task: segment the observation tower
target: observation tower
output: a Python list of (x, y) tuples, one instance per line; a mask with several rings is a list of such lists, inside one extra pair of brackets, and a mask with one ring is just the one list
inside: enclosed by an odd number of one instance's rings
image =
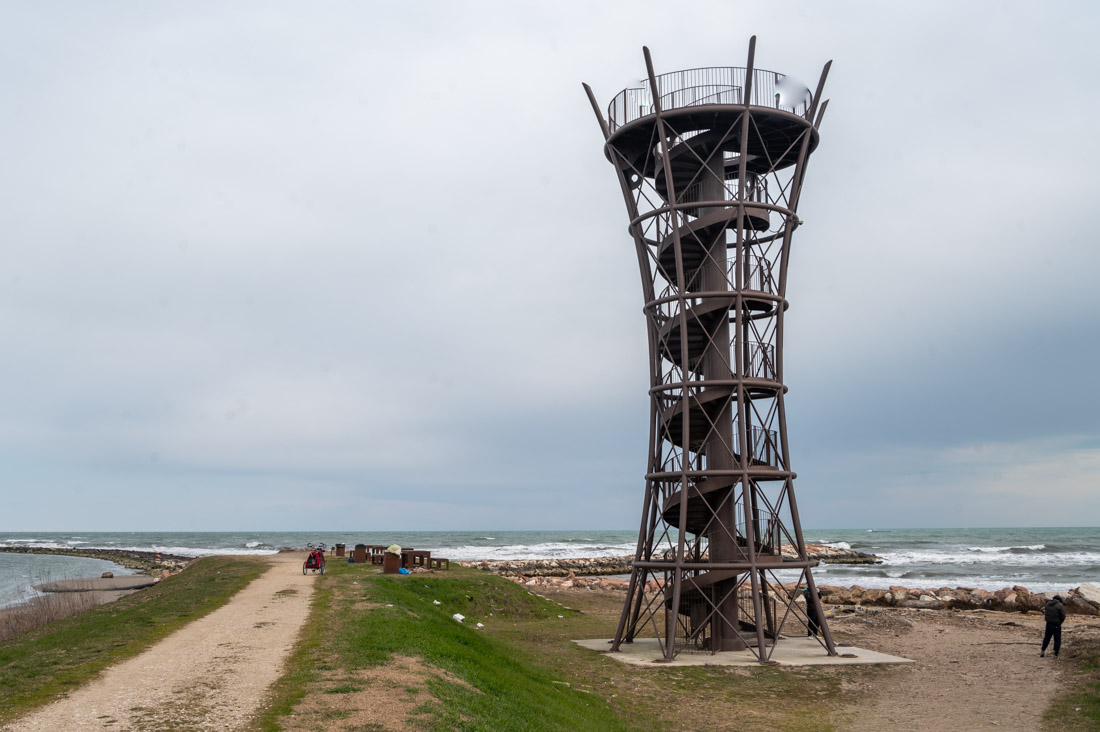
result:
[(641, 638), (657, 637), (662, 660), (669, 661), (682, 652), (717, 652), (750, 649), (762, 663), (768, 661), (780, 635), (805, 635), (814, 625), (809, 615), (822, 619), (817, 639), (828, 656), (837, 653), (820, 605), (798, 515), (786, 429), (783, 345), (787, 274), (792, 234), (801, 224), (796, 211), (809, 158), (819, 143), (819, 128), (827, 103), (820, 100), (830, 63), (825, 65), (814, 92), (783, 74), (755, 67), (755, 36), (750, 40), (746, 67), (700, 68), (655, 75), (649, 49), (643, 49), (647, 74), (642, 87), (624, 89), (611, 100), (605, 116), (588, 84), (584, 85), (605, 137), (605, 155), (615, 168), (624, 197), (640, 270), (649, 345), (650, 381), (650, 431), (645, 493), (639, 537), (626, 599), (611, 650)]

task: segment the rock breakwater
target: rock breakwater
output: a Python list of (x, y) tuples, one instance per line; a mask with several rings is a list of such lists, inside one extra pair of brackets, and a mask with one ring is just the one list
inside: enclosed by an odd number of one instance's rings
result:
[(77, 549), (34, 547), (0, 547), (0, 552), (24, 554), (42, 554), (87, 557), (106, 560), (125, 567), (149, 573), (158, 572), (165, 569), (176, 571), (187, 565), (194, 558), (183, 556), (133, 550), (103, 549)]
[[(491, 560), (458, 562), (461, 566), (475, 568), (501, 575), (536, 577), (598, 576), (630, 574), (633, 555), (612, 557), (549, 559)], [(807, 550), (810, 557), (823, 563), (838, 564), (864, 564), (882, 562), (878, 556), (821, 544), (807, 544)], [(795, 557), (793, 547), (784, 545), (782, 549), (783, 557)]]
[[(1021, 585), (990, 592), (977, 588), (954, 588), (920, 589), (895, 586), (886, 590), (826, 585), (819, 586), (823, 602), (828, 605), (857, 606), (874, 606), (937, 610), (948, 609), (983, 609), (1010, 612), (1041, 612), (1049, 599), (1058, 594), (1063, 598), (1067, 614), (1100, 616), (1100, 587), (1088, 583), (1068, 591), (1057, 593), (1033, 593)], [(571, 588), (623, 592), (627, 590), (628, 580), (610, 577), (592, 576), (573, 576), (537, 576), (507, 575), (513, 582), (530, 588), (563, 589)], [(647, 582), (647, 591), (657, 592), (661, 587), (654, 579)], [(783, 586), (788, 592), (799, 590), (793, 583)]]
[(819, 586), (823, 602), (836, 605), (861, 605), (926, 609), (985, 609), (1012, 612), (1042, 611), (1048, 599), (1057, 594), (1064, 599), (1066, 614), (1100, 615), (1100, 586), (1085, 584), (1066, 592), (1034, 593), (1019, 585), (994, 591), (968, 587), (919, 589), (891, 586), (888, 590), (864, 588), (860, 586), (843, 587), (827, 585)]

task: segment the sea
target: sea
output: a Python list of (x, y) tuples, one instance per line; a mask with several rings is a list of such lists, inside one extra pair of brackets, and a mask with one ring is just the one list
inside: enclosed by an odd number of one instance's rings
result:
[[(812, 571), (819, 584), (881, 588), (898, 585), (914, 588), (971, 587), (994, 590), (1021, 584), (1034, 592), (1063, 592), (1085, 583), (1100, 583), (1100, 528), (852, 529), (805, 530), (805, 540), (873, 554), (883, 558), (880, 565), (822, 565)], [(430, 550), (435, 555), (457, 560), (602, 557), (633, 554), (637, 541), (636, 530), (560, 530), (550, 531), (317, 532), (0, 532), (0, 547), (108, 548), (137, 550), (189, 556), (274, 554), (283, 548), (303, 549), (308, 543), (383, 544)], [(96, 576), (107, 570), (125, 574), (129, 571), (103, 560), (59, 556), (0, 553), (0, 607), (24, 601), (34, 594), (33, 585), (52, 580)], [(798, 579), (796, 573), (779, 576), (783, 581)]]

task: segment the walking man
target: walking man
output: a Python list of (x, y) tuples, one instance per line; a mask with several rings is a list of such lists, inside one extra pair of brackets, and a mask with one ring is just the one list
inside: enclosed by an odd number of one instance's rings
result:
[[(808, 585), (803, 591), (806, 607), (808, 636), (816, 637), (820, 628), (820, 619), (818, 615), (816, 606), (811, 595)], [(816, 596), (821, 597), (820, 591), (818, 591)]]
[(1040, 654), (1042, 658), (1052, 637), (1054, 641), (1053, 652), (1054, 658), (1059, 656), (1061, 641), (1061, 626), (1065, 619), (1065, 610), (1063, 600), (1059, 595), (1055, 595), (1052, 599), (1047, 601), (1045, 608), (1045, 615), (1046, 625)]

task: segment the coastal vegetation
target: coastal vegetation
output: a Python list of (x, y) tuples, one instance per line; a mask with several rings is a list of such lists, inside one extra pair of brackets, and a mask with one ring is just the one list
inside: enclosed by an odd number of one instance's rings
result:
[[(1031, 684), (1058, 670), (1058, 680), (1026, 704), (1031, 725), (1070, 731), (1100, 728), (1100, 639), (1094, 619), (1075, 616), (1060, 658), (1025, 663), (1038, 641), (1038, 619), (1018, 612), (839, 606), (830, 622), (838, 641), (878, 648), (919, 660), (915, 665), (888, 667), (735, 667), (629, 666), (575, 645), (573, 639), (611, 637), (624, 593), (575, 581), (530, 580), (525, 583), (452, 564), (452, 570), (383, 576), (375, 566), (330, 560), (327, 575), (313, 577), (312, 611), (278, 679), (249, 728), (269, 731), (318, 729), (533, 730), (662, 730), (728, 728), (791, 730), (870, 729), (865, 718), (882, 719), (883, 709), (869, 707), (903, 699), (917, 693), (944, 700), (947, 688), (974, 685), (973, 705), (993, 704), (1007, 682)], [(27, 633), (0, 647), (0, 725), (95, 678), (104, 668), (136, 654), (187, 623), (213, 611), (271, 565), (268, 559), (220, 556), (193, 562), (186, 571), (119, 601)], [(286, 598), (305, 590), (283, 587), (273, 597)]]
[(267, 566), (261, 559), (253, 557), (212, 557), (194, 562), (184, 572), (168, 577), (156, 585), (113, 602), (25, 633), (0, 645), (0, 722), (10, 720), (92, 679), (108, 666), (136, 655), (184, 625), (215, 610), (260, 574)]
[(382, 575), (372, 566), (330, 562), (328, 574), (319, 578), (311, 618), (259, 724), (262, 730), (347, 728), (378, 729), (409, 727), (431, 730), (653, 730), (719, 727), (734, 713), (776, 730), (833, 729), (823, 720), (854, 700), (842, 680), (869, 674), (865, 668), (778, 669), (774, 668), (664, 667), (642, 668), (626, 665), (579, 647), (571, 639), (610, 636), (621, 597), (597, 593), (576, 597), (569, 608), (503, 578), (468, 569), (454, 568), (448, 572)]
[(1071, 679), (1063, 691), (1047, 709), (1043, 717), (1045, 728), (1062, 732), (1082, 732), (1100, 729), (1100, 640), (1091, 639), (1085, 642), (1074, 643), (1073, 647), (1064, 646), (1063, 654), (1070, 663)]

